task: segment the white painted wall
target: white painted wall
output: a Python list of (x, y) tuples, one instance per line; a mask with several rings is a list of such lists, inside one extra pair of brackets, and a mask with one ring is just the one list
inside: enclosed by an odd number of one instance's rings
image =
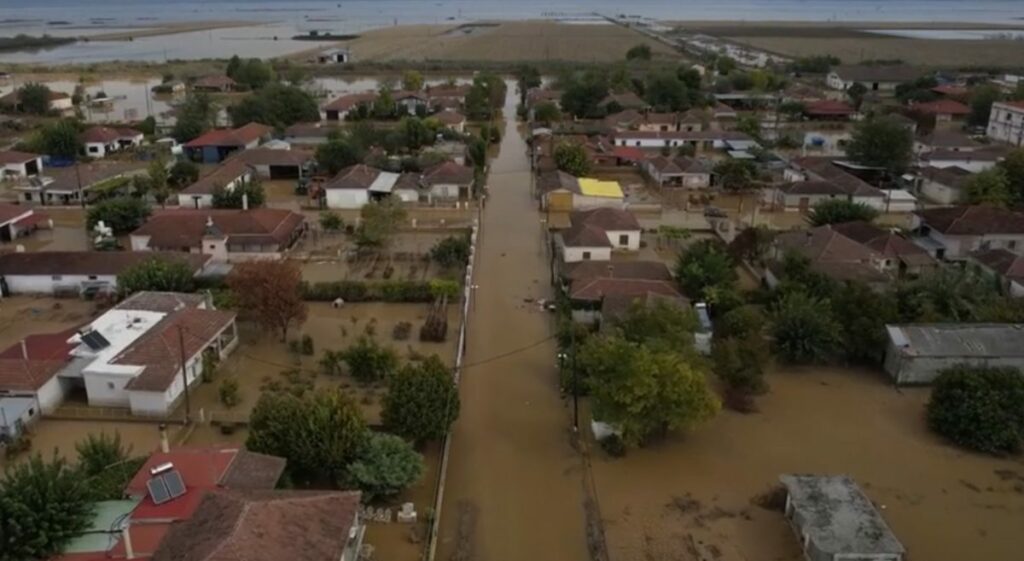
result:
[(212, 194), (196, 194), (180, 193), (177, 195), (179, 207), (187, 209), (204, 208), (212, 208), (213, 204), (213, 198)]
[(60, 381), (59, 376), (55, 375), (37, 390), (36, 396), (43, 414), (50, 413), (57, 409), (63, 402), (65, 397), (64, 391)]
[[(124, 387), (135, 377), (131, 375), (93, 372), (84, 372), (83, 376), (89, 403), (93, 406), (120, 407), (130, 407), (129, 393)], [(142, 369), (138, 369), (139, 374)]]
[(962, 194), (961, 190), (937, 182), (926, 178), (921, 185), (921, 194), (930, 202), (945, 205), (949, 205), (960, 201)]
[(563, 247), (563, 259), (565, 263), (574, 263), (584, 261), (611, 261), (611, 248), (605, 247)]
[(1017, 146), (1024, 146), (1024, 109), (1017, 108), (1003, 103), (994, 103), (992, 108), (986, 133), (988, 137), (1001, 142), (1005, 142)]
[(94, 158), (102, 158), (106, 156), (108, 152), (108, 146), (101, 142), (88, 142), (84, 144), (85, 154)]
[(112, 287), (116, 287), (116, 275), (99, 275), (95, 276), (81, 275), (66, 275), (60, 276), (38, 275), (4, 275), (11, 294), (53, 294), (55, 289), (59, 287), (64, 288), (72, 287), (77, 289), (85, 282), (102, 282), (109, 283)]
[(337, 209), (359, 209), (369, 202), (369, 195), (367, 190), (353, 189), (328, 189), (326, 192), (326, 203), (328, 208)]
[[(615, 249), (634, 251), (638, 251), (640, 247), (640, 242), (641, 232), (638, 230), (610, 231), (606, 231), (609, 240)], [(627, 239), (623, 244), (620, 239), (623, 235)]]
[(944, 169), (952, 167), (958, 167), (973, 173), (978, 173), (995, 167), (996, 162), (986, 158), (980, 160), (971, 158), (971, 153), (967, 152), (962, 152), (957, 155), (962, 154), (962, 159), (946, 159), (940, 160), (932, 159), (928, 160), (928, 165), (937, 168)]
[(572, 200), (572, 205), (574, 210), (584, 210), (602, 207), (617, 208), (624, 208), (624, 202), (622, 199), (606, 197), (597, 197), (574, 194)]

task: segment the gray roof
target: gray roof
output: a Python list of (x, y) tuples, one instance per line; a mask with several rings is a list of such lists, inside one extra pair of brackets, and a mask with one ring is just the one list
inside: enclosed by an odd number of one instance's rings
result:
[(903, 355), (918, 356), (960, 358), (966, 357), (977, 358), (989, 358), (1024, 357), (1024, 324), (911, 324), (909, 325), (886, 325), (888, 336), (893, 345), (900, 348)]
[(884, 554), (899, 555), (905, 551), (874, 506), (851, 478), (844, 476), (782, 475), (779, 479), (786, 488), (794, 510), (793, 521), (810, 539), (818, 550), (832, 555), (841, 554)]

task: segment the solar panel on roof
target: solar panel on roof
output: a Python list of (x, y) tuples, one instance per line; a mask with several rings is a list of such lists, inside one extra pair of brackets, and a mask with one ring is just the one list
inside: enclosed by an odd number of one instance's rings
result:
[(154, 504), (159, 505), (164, 503), (171, 499), (171, 496), (162, 477), (156, 477), (151, 479), (147, 483), (147, 488)]
[(181, 496), (185, 494), (186, 490), (183, 480), (179, 472), (175, 470), (172, 470), (162, 475), (161, 477), (169, 493), (170, 499), (173, 499)]
[(110, 346), (110, 342), (100, 333), (96, 331), (90, 331), (81, 336), (81, 339), (88, 347), (94, 351), (98, 351)]

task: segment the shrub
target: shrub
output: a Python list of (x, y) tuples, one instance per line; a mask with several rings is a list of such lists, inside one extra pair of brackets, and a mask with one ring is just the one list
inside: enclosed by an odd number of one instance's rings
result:
[(241, 400), (240, 395), (240, 389), (238, 381), (232, 378), (225, 378), (219, 386), (218, 391), (219, 399), (222, 404), (229, 408), (233, 407), (239, 404)]
[(358, 454), (357, 458), (348, 468), (349, 478), (352, 484), (363, 492), (364, 498), (368, 500), (395, 495), (418, 480), (423, 475), (424, 465), (422, 456), (413, 449), (411, 445), (398, 436), (380, 433), (372, 433), (365, 441)]
[(469, 259), (471, 246), (470, 241), (468, 236), (463, 235), (461, 236), (451, 236), (437, 242), (431, 250), (430, 255), (431, 259), (446, 268), (465, 267)]
[(350, 281), (333, 281), (335, 282), (303, 283), (302, 289), (304, 300), (330, 302), (340, 298), (347, 302), (370, 302), (375, 301), (399, 303), (421, 303), (432, 302), (435, 296), (431, 281), (394, 281), (372, 282)]
[(958, 445), (990, 454), (1015, 453), (1019, 452), (1024, 441), (1024, 377), (1017, 368), (979, 367), (960, 365), (942, 372), (936, 380), (927, 409), (928, 422), (931, 429)]
[(303, 335), (301, 339), (301, 354), (308, 356), (312, 356), (314, 353), (314, 343), (310, 335)]
[(599, 443), (604, 451), (611, 457), (617, 458), (625, 456), (627, 450), (624, 442), (620, 436), (616, 434), (611, 434), (599, 440)]
[(388, 392), (384, 398), (381, 419), (388, 430), (416, 442), (442, 439), (458, 415), (460, 407), (458, 391), (451, 372), (435, 354), (421, 363), (406, 365), (388, 379)]
[(380, 345), (367, 337), (361, 337), (358, 342), (340, 353), (341, 358), (348, 366), (350, 374), (357, 380), (364, 383), (369, 383), (389, 377), (398, 368), (398, 358), (392, 349)]

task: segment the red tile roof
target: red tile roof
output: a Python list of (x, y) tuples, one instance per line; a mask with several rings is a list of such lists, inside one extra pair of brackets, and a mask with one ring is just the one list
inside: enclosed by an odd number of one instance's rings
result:
[(649, 294), (655, 294), (672, 297), (683, 297), (672, 283), (666, 281), (635, 279), (625, 279), (602, 277), (575, 281), (571, 282), (570, 293), (571, 299), (581, 301), (599, 301), (606, 296), (619, 297), (644, 297)]
[(573, 225), (579, 224), (593, 226), (604, 230), (619, 231), (641, 230), (639, 223), (633, 214), (626, 210), (606, 207), (601, 207), (588, 210), (575, 211), (571, 213), (570, 220)]
[(80, 136), (81, 141), (85, 143), (101, 143), (108, 144), (113, 143), (123, 138), (133, 138), (144, 134), (139, 131), (127, 128), (117, 128), (102, 126), (94, 126), (85, 130)]
[(40, 155), (26, 152), (9, 150), (0, 151), (0, 165), (15, 164), (21, 164), (41, 157)]
[(1024, 234), (1024, 213), (988, 206), (952, 206), (924, 210), (917, 213), (923, 223), (930, 228), (947, 235), (968, 235), (973, 236), (991, 234)]
[(936, 101), (910, 104), (910, 110), (919, 113), (929, 115), (949, 115), (962, 116), (970, 114), (970, 108), (964, 104), (950, 99), (942, 99)]
[(422, 179), (425, 185), (430, 186), (438, 184), (445, 184), (468, 185), (472, 183), (474, 179), (474, 173), (472, 168), (458, 164), (452, 161), (448, 161), (436, 165), (426, 170), (423, 175)]
[[(219, 166), (204, 176), (200, 178), (194, 183), (179, 192), (193, 195), (200, 194), (212, 194), (218, 186), (223, 187), (232, 182), (244, 176), (252, 171), (250, 167), (241, 159), (232, 158), (224, 162)], [(249, 152), (247, 149), (241, 153)]]
[(339, 171), (325, 186), (326, 189), (353, 189), (364, 190), (368, 189), (380, 174), (382, 170), (363, 164), (355, 164)]
[(664, 263), (656, 261), (613, 261), (609, 262), (585, 261), (566, 265), (565, 276), (572, 281), (596, 278), (613, 278), (672, 281), (672, 274)]
[(241, 151), (232, 156), (232, 160), (240, 161), (253, 166), (259, 165), (276, 166), (301, 166), (309, 162), (315, 158), (314, 152), (300, 149), (276, 149), (260, 147)]
[(270, 135), (273, 131), (271, 127), (258, 123), (250, 123), (241, 127), (233, 129), (214, 129), (185, 144), (185, 148), (200, 148), (206, 146), (245, 146), (266, 136)]
[(980, 251), (971, 255), (972, 259), (988, 268), (998, 275), (1017, 282), (1024, 282), (1024, 257), (1002, 248)]
[(0, 255), (0, 275), (40, 275), (44, 276), (63, 275), (117, 275), (129, 268), (152, 259), (167, 261), (184, 262), (197, 274), (209, 260), (211, 256), (176, 253), (141, 252), (53, 251), (55, 252), (17, 252)]
[(851, 105), (841, 101), (824, 100), (806, 102), (804, 113), (811, 116), (848, 116), (857, 112)]
[(69, 353), (76, 345), (69, 345), (66, 341), (76, 333), (77, 328), (72, 328), (58, 333), (29, 335), (23, 339), (24, 349), (20, 341), (0, 352), (0, 391), (35, 391), (39, 389), (63, 368), (71, 358)]
[(232, 88), (237, 85), (236, 81), (225, 75), (210, 75), (199, 78), (195, 81), (194, 86), (201, 88), (224, 89)]
[(210, 219), (216, 228), (229, 239), (229, 244), (256, 244), (265, 245), (276, 244), (280, 250), (286, 249), (306, 220), (303, 215), (284, 209), (259, 208), (250, 210), (232, 209), (190, 209), (166, 210), (155, 212), (143, 226), (133, 232), (132, 236), (150, 236), (149, 248), (178, 251), (182, 248), (200, 246), (207, 231), (207, 223)]
[(0, 225), (5, 224), (11, 221), (19, 218), (26, 214), (32, 213), (33, 209), (29, 207), (14, 204), (4, 203), (0, 203)]
[(457, 111), (449, 110), (444, 110), (432, 116), (444, 125), (456, 125), (466, 122), (466, 117)]
[(996, 102), (1003, 105), (1008, 106), (1012, 108), (1020, 110), (1024, 110), (1024, 100), (1020, 101), (1008, 101)]
[(377, 92), (361, 92), (363, 93), (347, 94), (335, 99), (323, 106), (324, 111), (337, 111), (342, 112), (347, 111), (360, 104), (368, 103), (372, 103), (376, 100), (378, 96)]
[(349, 540), (350, 532), (357, 519), (360, 497), (359, 492), (295, 491), (259, 492), (220, 491), (207, 493), (192, 519), (172, 528), (153, 557), (153, 561), (318, 561), (341, 559)]

